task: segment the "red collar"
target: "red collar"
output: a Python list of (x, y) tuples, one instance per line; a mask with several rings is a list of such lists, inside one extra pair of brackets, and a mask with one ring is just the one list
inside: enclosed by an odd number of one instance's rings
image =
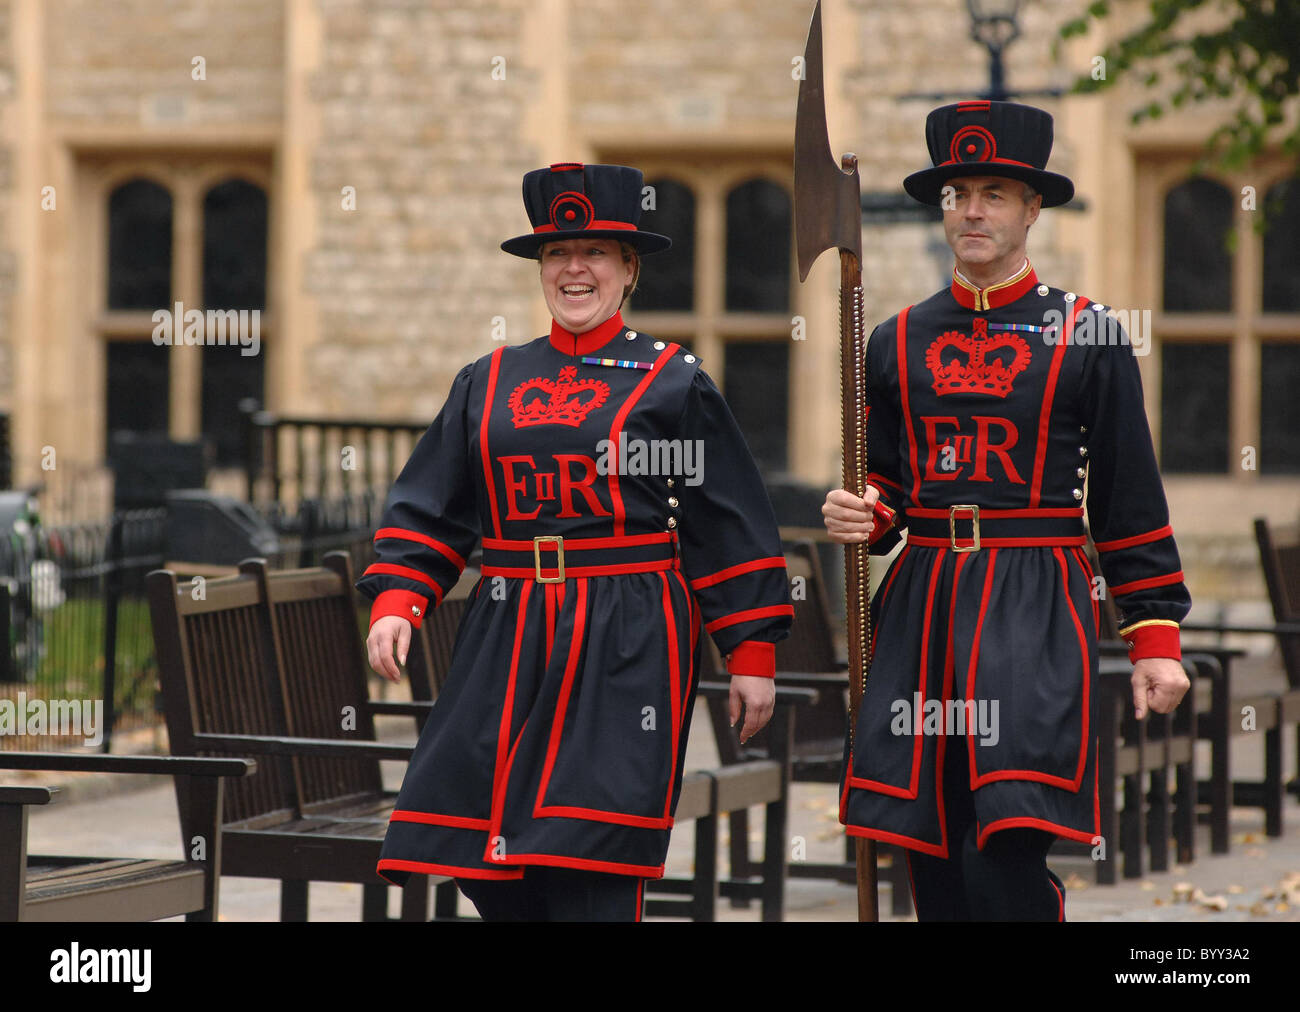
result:
[(999, 308), (1019, 299), (1038, 284), (1038, 279), (1030, 263), (1026, 261), (1024, 267), (1009, 279), (980, 290), (959, 276), (954, 268), (951, 292), (958, 303), (968, 309), (979, 311)]
[(570, 355), (589, 354), (599, 349), (608, 343), (625, 328), (620, 312), (616, 312), (612, 317), (591, 330), (579, 335), (572, 334), (553, 320), (549, 339), (552, 346), (563, 353)]

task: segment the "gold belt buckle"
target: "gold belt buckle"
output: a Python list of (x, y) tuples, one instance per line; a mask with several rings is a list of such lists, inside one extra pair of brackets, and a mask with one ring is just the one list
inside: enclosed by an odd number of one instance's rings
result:
[[(980, 509), (978, 505), (954, 505), (949, 507), (950, 546), (952, 551), (960, 553), (976, 552), (980, 550), (980, 530), (979, 517)], [(969, 546), (957, 546), (956, 525), (957, 511), (970, 511), (973, 530), (973, 544)]]
[[(552, 584), (565, 582), (564, 555), (563, 536), (537, 536), (533, 540), (535, 563), (535, 579), (537, 583)], [(553, 577), (542, 577), (542, 566), (540, 548), (543, 543), (554, 543), (557, 548), (557, 575)]]

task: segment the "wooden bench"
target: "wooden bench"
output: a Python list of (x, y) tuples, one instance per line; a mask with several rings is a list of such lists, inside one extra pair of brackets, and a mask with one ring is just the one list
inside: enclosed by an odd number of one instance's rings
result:
[[(389, 885), (375, 870), (395, 794), (383, 791), (378, 760), (408, 760), (413, 748), (374, 742), (355, 609), (327, 620), (332, 602), (315, 609), (305, 603), (315, 592), (336, 602), (351, 592), (350, 580), (331, 570), (293, 571), (272, 578), (261, 564), (245, 563), (238, 576), (183, 584), (168, 570), (153, 571), (147, 581), (171, 750), (265, 757), (257, 773), (229, 790), (223, 807), (222, 870), (225, 874), (281, 880), (281, 920), (306, 920), (310, 881), (362, 883), (364, 919), (384, 919)], [(427, 919), (429, 881), (416, 875), (402, 891), (402, 919)], [(295, 611), (317, 634), (325, 620), (331, 631), (322, 643), (298, 628)], [(183, 813), (188, 807), (188, 788), (178, 781), (177, 790)]]
[[(816, 703), (798, 706), (791, 735), (774, 750), (766, 730), (742, 747), (727, 718), (726, 699), (710, 700), (710, 716), (723, 765), (770, 756), (783, 758), (778, 752), (784, 748), (791, 782), (839, 784), (842, 770), (844, 742), (849, 717), (847, 663), (839, 651), (826, 586), (813, 540), (788, 541), (785, 553), (788, 577), (802, 580), (800, 595), (792, 597), (794, 619), (790, 636), (776, 645), (777, 689), (814, 691)], [(891, 914), (905, 917), (912, 909), (910, 885), (902, 849), (878, 843), (878, 880), (890, 883)], [(854, 840), (845, 835), (845, 859), (833, 863), (804, 861), (790, 863), (786, 872), (790, 877), (830, 879), (848, 884), (856, 883), (856, 861)], [(731, 817), (730, 856), (733, 875), (743, 875), (754, 867), (748, 855), (748, 814), (742, 810)], [(714, 647), (707, 643), (708, 662), (715, 671), (722, 668)], [(737, 898), (734, 905), (743, 905), (743, 898)]]
[(50, 804), (57, 791), (37, 786), (0, 786), (0, 921), (42, 921), (47, 922), (151, 920), (182, 915), (192, 922), (217, 920), (221, 863), (221, 810), (224, 777), (242, 777), (254, 771), (257, 765), (250, 760), (60, 754), (52, 753), (0, 752), (0, 770), (74, 771), (172, 776), (187, 784), (181, 822), (183, 861), (167, 860), (28, 855), (28, 806)]

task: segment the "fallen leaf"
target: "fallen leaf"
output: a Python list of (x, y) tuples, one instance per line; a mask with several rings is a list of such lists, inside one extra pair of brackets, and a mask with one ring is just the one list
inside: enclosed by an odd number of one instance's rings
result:
[(1275, 911), (1279, 913), (1283, 913), (1287, 912), (1290, 908), (1287, 902), (1280, 902), (1275, 905)]
[(1227, 893), (1235, 895), (1245, 892), (1244, 887), (1236, 884), (1230, 884), (1227, 888)]
[(1173, 895), (1175, 902), (1186, 902), (1192, 895), (1195, 886), (1188, 882), (1180, 882), (1173, 885)]
[(1203, 897), (1200, 902), (1203, 908), (1220, 912), (1228, 909), (1229, 903), (1226, 897), (1221, 895)]
[(1262, 902), (1256, 902), (1250, 906), (1249, 911), (1253, 916), (1268, 916), (1270, 911), (1266, 904)]
[(1155, 906), (1164, 906), (1166, 901), (1158, 896), (1154, 898), (1153, 902)]

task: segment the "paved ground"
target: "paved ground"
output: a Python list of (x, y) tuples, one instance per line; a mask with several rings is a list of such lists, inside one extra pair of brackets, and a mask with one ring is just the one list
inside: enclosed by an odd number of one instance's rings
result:
[[(1260, 811), (1234, 809), (1231, 854), (1210, 856), (1208, 827), (1202, 827), (1196, 863), (1111, 886), (1095, 886), (1094, 868), (1087, 858), (1051, 859), (1051, 865), (1068, 886), (1067, 915), (1071, 921), (1300, 921), (1300, 803), (1287, 799), (1285, 836), (1266, 838)], [(5, 773), (4, 782), (60, 783), (64, 788), (56, 804), (31, 812), (29, 839), (30, 852), (178, 858), (181, 854), (174, 795), (168, 781), (127, 777), (20, 775)], [(843, 853), (843, 832), (837, 821), (833, 785), (793, 785), (790, 833), (793, 851), (801, 838), (809, 861), (836, 861)], [(855, 921), (855, 893), (849, 885), (791, 878), (787, 891), (788, 921)], [(225, 878), (222, 885), (221, 918), (232, 921), (272, 921), (278, 918), (278, 885), (264, 880)], [(360, 917), (361, 887), (320, 883), (311, 886), (311, 919), (355, 922)], [(717, 765), (706, 713), (698, 712), (687, 762), (690, 770)], [(1233, 766), (1236, 777), (1257, 776), (1262, 772), (1261, 742), (1247, 735), (1234, 741)], [(669, 858), (669, 873), (690, 873), (692, 849), (690, 828), (684, 827), (675, 832)], [(721, 920), (758, 920), (758, 909), (734, 910), (723, 901), (717, 909)], [(399, 720), (385, 725), (380, 735), (393, 741), (414, 738)], [(147, 751), (153, 740), (116, 741), (114, 751)], [(385, 763), (385, 774), (395, 788), (400, 781), (401, 765)], [(761, 833), (761, 815), (755, 812), (753, 836), (755, 853)], [(881, 909), (890, 920), (888, 887), (882, 887)], [(1295, 756), (1294, 744), (1288, 740), (1285, 755)], [(462, 911), (473, 912), (470, 903), (462, 902)], [(1199, 768), (1208, 770), (1208, 755)]]

